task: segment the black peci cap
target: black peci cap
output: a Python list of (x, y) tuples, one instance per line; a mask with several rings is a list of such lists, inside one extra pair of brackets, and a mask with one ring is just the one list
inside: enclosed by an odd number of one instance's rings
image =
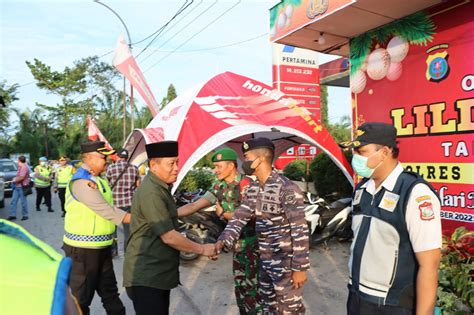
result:
[(148, 158), (149, 159), (153, 158), (170, 157), (177, 157), (178, 155), (178, 142), (176, 141), (162, 141), (160, 142), (152, 143), (145, 146)]
[(396, 128), (392, 125), (386, 123), (378, 122), (373, 122), (369, 123), (366, 123), (358, 127), (354, 141), (346, 141), (339, 144), (340, 147), (345, 148), (358, 148), (370, 144), (377, 144), (387, 146), (393, 148), (397, 146), (396, 138), (397, 134)]
[(272, 150), (273, 152), (275, 149), (275, 147), (273, 143), (270, 139), (262, 137), (258, 138), (251, 139), (242, 143), (242, 152), (245, 153), (248, 151), (253, 150), (259, 148), (267, 148)]
[(94, 142), (89, 142), (83, 143), (79, 146), (81, 146), (81, 153), (97, 152), (107, 156), (115, 153), (115, 150), (106, 148), (105, 143), (102, 141), (92, 141)]
[(117, 157), (128, 159), (129, 155), (128, 150), (127, 150), (124, 148), (123, 148), (119, 150), (117, 154), (119, 156)]

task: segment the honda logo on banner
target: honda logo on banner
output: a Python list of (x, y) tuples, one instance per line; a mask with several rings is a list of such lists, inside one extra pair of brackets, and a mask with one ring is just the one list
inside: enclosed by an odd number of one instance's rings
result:
[(150, 110), (153, 117), (157, 114), (159, 107), (139, 67), (130, 51), (130, 50), (122, 35), (118, 38), (117, 48), (113, 60), (113, 64), (115, 68), (127, 78), (133, 86), (139, 93), (142, 97)]

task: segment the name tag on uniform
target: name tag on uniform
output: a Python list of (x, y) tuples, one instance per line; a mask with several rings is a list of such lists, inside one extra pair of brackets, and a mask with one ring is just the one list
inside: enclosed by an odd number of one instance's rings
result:
[(357, 190), (356, 190), (352, 204), (354, 205), (358, 205), (360, 203), (363, 191), (365, 190), (363, 189), (359, 189)]
[(395, 210), (397, 204), (400, 197), (399, 195), (386, 191), (385, 192), (381, 201), (379, 205), (379, 207), (385, 210), (392, 212)]

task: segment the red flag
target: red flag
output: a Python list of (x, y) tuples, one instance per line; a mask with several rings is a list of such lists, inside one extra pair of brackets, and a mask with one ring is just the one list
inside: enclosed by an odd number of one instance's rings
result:
[(100, 130), (96, 125), (92, 118), (89, 116), (87, 117), (88, 121), (88, 139), (92, 141), (101, 141), (105, 142), (105, 146), (109, 149), (113, 149), (112, 147)]
[(113, 60), (113, 64), (115, 68), (125, 76), (139, 93), (142, 97), (150, 110), (153, 117), (157, 114), (159, 106), (155, 99), (153, 94), (150, 89), (139, 67), (130, 51), (130, 50), (122, 35), (118, 38), (117, 48)]

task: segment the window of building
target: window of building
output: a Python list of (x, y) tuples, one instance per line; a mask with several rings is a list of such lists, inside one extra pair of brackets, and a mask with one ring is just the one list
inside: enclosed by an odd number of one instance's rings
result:
[(312, 155), (316, 155), (317, 149), (316, 147), (310, 147), (310, 154)]
[(286, 153), (288, 154), (286, 155), (294, 155), (294, 148), (292, 147), (293, 148), (289, 148)]
[(298, 150), (298, 155), (305, 155), (305, 147), (299, 147)]

